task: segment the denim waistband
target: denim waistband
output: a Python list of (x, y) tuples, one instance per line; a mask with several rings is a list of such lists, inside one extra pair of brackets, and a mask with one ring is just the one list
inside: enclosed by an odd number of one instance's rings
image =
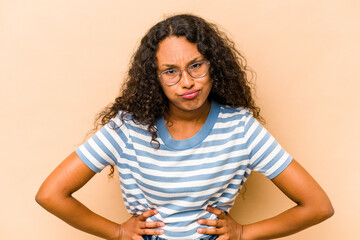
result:
[[(160, 236), (153, 235), (149, 235), (147, 236), (143, 236), (143, 239), (146, 240), (166, 240), (166, 239), (158, 237)], [(218, 238), (218, 235), (209, 235), (203, 238), (197, 239), (198, 240), (214, 240)]]

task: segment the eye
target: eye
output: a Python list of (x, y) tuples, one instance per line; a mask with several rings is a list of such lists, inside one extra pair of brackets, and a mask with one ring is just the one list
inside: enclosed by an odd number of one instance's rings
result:
[(162, 74), (164, 74), (168, 76), (172, 76), (177, 74), (178, 70), (176, 69), (167, 69), (169, 70), (165, 70)]
[(206, 62), (197, 62), (189, 66), (189, 70), (190, 69), (194, 70), (202, 67), (205, 63)]

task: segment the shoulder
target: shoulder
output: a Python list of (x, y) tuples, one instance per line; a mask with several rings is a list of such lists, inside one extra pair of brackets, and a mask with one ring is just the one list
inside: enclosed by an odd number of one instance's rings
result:
[(223, 133), (223, 132), (234, 133), (240, 133), (244, 134), (250, 123), (251, 126), (256, 121), (253, 116), (251, 110), (248, 109), (243, 107), (233, 107), (226, 105), (222, 105), (218, 104), (220, 105), (219, 113), (214, 128)]
[(253, 114), (252, 114), (251, 110), (248, 109), (244, 107), (233, 107), (226, 105), (220, 105), (219, 119), (222, 121), (231, 121), (235, 120), (243, 122), (245, 122), (249, 121), (249, 119), (253, 118)]
[(147, 135), (148, 124), (145, 124), (140, 122), (131, 114), (120, 110), (117, 115), (108, 122), (107, 127), (114, 130), (121, 131), (128, 135), (131, 135), (136, 132), (139, 133)]
[(134, 118), (132, 114), (124, 112), (125, 111), (119, 110), (115, 117), (111, 118), (107, 125), (111, 127), (117, 127), (117, 128), (122, 126), (123, 125), (128, 125), (128, 123), (132, 122), (136, 124), (139, 122)]

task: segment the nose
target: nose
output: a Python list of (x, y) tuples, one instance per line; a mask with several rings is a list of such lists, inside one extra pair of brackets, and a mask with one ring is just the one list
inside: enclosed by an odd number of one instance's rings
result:
[(183, 88), (191, 88), (194, 84), (194, 79), (190, 76), (186, 70), (185, 68), (184, 70), (182, 70), (181, 78), (180, 79), (180, 83)]

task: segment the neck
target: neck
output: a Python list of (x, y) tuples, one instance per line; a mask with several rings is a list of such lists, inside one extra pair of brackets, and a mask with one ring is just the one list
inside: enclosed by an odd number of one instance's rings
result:
[(211, 103), (208, 99), (202, 106), (195, 110), (188, 111), (180, 109), (173, 105), (169, 105), (169, 111), (166, 117), (165, 116), (165, 121), (174, 123), (175, 122), (184, 122), (203, 123), (205, 122), (210, 111), (211, 105)]

